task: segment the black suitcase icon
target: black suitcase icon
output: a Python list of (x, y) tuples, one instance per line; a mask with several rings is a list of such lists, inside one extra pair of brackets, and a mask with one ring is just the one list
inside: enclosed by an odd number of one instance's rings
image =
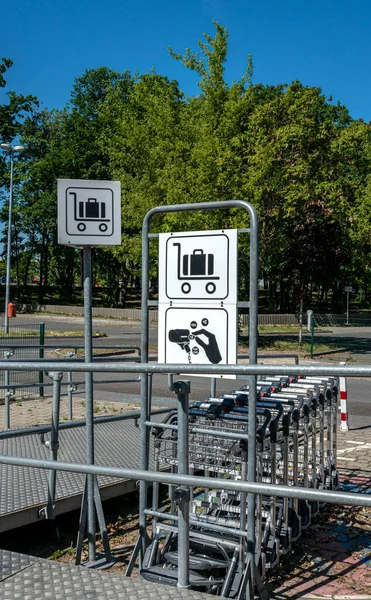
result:
[(208, 277), (214, 275), (214, 255), (210, 254), (206, 255), (202, 249), (195, 249), (191, 255), (187, 255), (187, 254), (183, 256), (183, 275), (185, 276), (190, 275), (191, 277), (200, 276), (204, 276)]
[[(103, 202), (99, 203), (96, 198), (89, 198), (87, 202), (79, 201), (79, 217), (89, 219), (89, 218), (96, 219), (100, 219), (98, 218), (105, 219), (105, 203)], [(99, 208), (101, 208), (101, 215), (99, 215)], [(85, 209), (85, 216), (84, 213), (84, 207)]]

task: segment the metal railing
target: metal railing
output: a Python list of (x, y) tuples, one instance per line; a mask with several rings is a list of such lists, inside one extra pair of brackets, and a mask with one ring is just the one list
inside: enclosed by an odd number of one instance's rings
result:
[[(332, 375), (338, 377), (371, 377), (371, 366), (343, 366), (279, 365), (275, 364), (263, 365), (191, 365), (177, 364), (171, 365), (143, 363), (113, 364), (77, 363), (73, 361), (61, 361), (51, 362), (46, 360), (37, 362), (8, 362), (0, 361), (0, 370), (28, 371), (37, 370), (60, 372), (89, 372), (112, 373), (138, 373), (158, 374), (181, 373), (185, 375), (209, 374), (213, 375), (228, 374), (242, 375), (246, 377), (253, 375), (284, 375), (325, 376)], [(141, 472), (141, 477), (137, 477), (138, 470), (116, 470), (126, 474), (131, 471), (133, 478), (150, 480), (150, 476), (143, 476), (147, 471)], [(313, 491), (313, 497), (323, 498), (338, 497), (331, 491), (321, 492)], [(277, 488), (276, 495), (282, 494), (293, 498), (293, 488), (284, 493), (283, 486), (273, 486), (273, 490)], [(72, 470), (76, 466), (76, 472), (85, 472), (82, 465), (72, 465), (68, 467), (63, 466), (62, 470)], [(360, 492), (348, 494), (348, 501), (351, 497), (355, 506)], [(362, 499), (358, 505), (371, 506), (371, 496), (367, 499)], [(0, 462), (11, 464), (24, 464), (19, 462), (10, 463), (1, 455)], [(230, 489), (239, 489), (240, 482), (236, 482)], [(45, 461), (37, 461), (31, 466), (41, 466)], [(102, 467), (104, 474), (109, 474), (108, 468)], [(227, 489), (231, 483), (224, 481), (223, 484)], [(345, 498), (343, 491), (339, 496)], [(186, 483), (192, 481), (191, 476)], [(95, 468), (90, 472), (95, 472)]]
[[(185, 489), (199, 487), (229, 490), (245, 494), (277, 496), (337, 504), (371, 507), (371, 496), (358, 492), (343, 492), (335, 490), (323, 490), (267, 483), (194, 476), (180, 468), (177, 474), (165, 472), (158, 473), (148, 469), (123, 469), (100, 465), (57, 462), (58, 432), (57, 416), (54, 412), (50, 430), (51, 434), (49, 445), (50, 453), (50, 460), (39, 460), (31, 458), (0, 455), (0, 463), (17, 466), (40, 468), (50, 470), (49, 485), (49, 501), (43, 516), (52, 519), (55, 496), (55, 474), (58, 470), (87, 474), (91, 476), (103, 475), (131, 479), (148, 482), (167, 483), (173, 486), (178, 486), (180, 496), (177, 521), (180, 545), (188, 539), (189, 523), (189, 496), (180, 491)], [(182, 375), (208, 374), (212, 376), (223, 374), (234, 374), (249, 378), (266, 375), (285, 375), (353, 377), (371, 377), (371, 366), (324, 366), (261, 364), (251, 365), (201, 365), (133, 363), (85, 363), (73, 361), (44, 361), (33, 362), (22, 361), (0, 361), (0, 370), (24, 370), (49, 371), (53, 378), (53, 406), (56, 407), (59, 400), (61, 378), (64, 372), (132, 373), (145, 374), (161, 373), (166, 374), (182, 373)], [(176, 382), (174, 389), (178, 395), (178, 427), (184, 420), (184, 396), (180, 382)], [(184, 461), (187, 461), (188, 428), (181, 428), (179, 432), (180, 453), (184, 453)], [(183, 565), (179, 570), (179, 577), (184, 579), (189, 568), (185, 551), (185, 559), (178, 558)], [(141, 413), (147, 413), (147, 400), (141, 400)], [(12, 432), (6, 432), (4, 437), (13, 436)], [(93, 490), (94, 495), (99, 494), (97, 486)], [(249, 543), (248, 530), (245, 537)], [(140, 554), (140, 544), (136, 551)], [(149, 514), (146, 509), (145, 516)], [(34, 433), (35, 427), (30, 432)]]
[[(5, 333), (4, 327), (0, 327), (0, 355), (2, 349), (4, 360), (12, 359), (17, 360), (42, 358), (42, 351), (40, 351), (40, 346), (44, 341), (45, 328), (44, 323), (34, 324), (17, 324), (12, 322), (8, 326), (8, 333)], [(30, 373), (26, 371), (20, 371), (16, 372), (0, 372), (0, 385), (4, 385), (1, 389), (7, 390), (4, 395), (5, 402), (9, 403), (10, 396), (27, 396), (32, 393), (29, 385), (30, 381)], [(41, 380), (39, 373), (32, 373), (31, 380)], [(42, 388), (38, 390), (40, 396)], [(16, 340), (19, 344), (13, 344)], [(22, 383), (27, 384), (22, 387)], [(13, 389), (13, 383), (16, 387)]]
[[(19, 397), (19, 391), (23, 391), (22, 396), (35, 397), (44, 397), (45, 389), (53, 387), (53, 381), (44, 381), (45, 369), (34, 372), (34, 382), (30, 382), (30, 377), (24, 377), (25, 382), (19, 382), (16, 376), (19, 372), (24, 376), (30, 373), (29, 368), (22, 371), (1, 371), (0, 378), (0, 396), (3, 389), (4, 391), (5, 405), (4, 424), (5, 431), (10, 428), (11, 399)], [(56, 358), (47, 360), (54, 363), (73, 359), (73, 363), (84, 363), (84, 357), (76, 357), (78, 350), (84, 349), (84, 345), (72, 344), (63, 345), (41, 344), (34, 344), (31, 349), (36, 350), (39, 357), (43, 358), (45, 350), (69, 350), (66, 359)], [(138, 352), (137, 358), (121, 357), (121, 361), (141, 361), (141, 350), (139, 346), (131, 345), (100, 345), (99, 349), (116, 351), (112, 357), (107, 354), (94, 356), (94, 361), (118, 361), (117, 354), (121, 351), (126, 354)], [(68, 419), (73, 420), (73, 394), (79, 393), (79, 387), (85, 386), (85, 380), (73, 380), (72, 371), (68, 371), (66, 382), (61, 381), (60, 386), (66, 388), (68, 399)], [(3, 345), (5, 357), (9, 360), (18, 353), (24, 354), (23, 364), (33, 362), (35, 358), (27, 358), (28, 344), (20, 343)], [(109, 383), (139, 383), (141, 378), (130, 379), (109, 379)], [(97, 384), (106, 383), (107, 379), (93, 380)]]

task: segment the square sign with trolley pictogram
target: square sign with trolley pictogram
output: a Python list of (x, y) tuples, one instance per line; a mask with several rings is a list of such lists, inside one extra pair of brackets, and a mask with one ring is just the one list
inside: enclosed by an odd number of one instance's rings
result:
[(160, 301), (186, 302), (190, 301), (213, 302), (236, 303), (237, 241), (237, 230), (221, 230), (219, 231), (211, 231), (165, 234), (160, 234), (160, 288)]
[(63, 245), (82, 246), (121, 245), (121, 205), (120, 182), (108, 181), (58, 180), (58, 242)]

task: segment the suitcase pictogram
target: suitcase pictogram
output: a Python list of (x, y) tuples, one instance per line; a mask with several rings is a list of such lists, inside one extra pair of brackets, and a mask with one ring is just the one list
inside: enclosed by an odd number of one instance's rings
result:
[[(78, 222), (77, 229), (81, 232), (85, 231), (86, 227), (86, 222), (97, 221), (101, 221), (99, 225), (99, 230), (102, 232), (106, 232), (108, 227), (106, 223), (110, 221), (106, 217), (106, 202), (100, 202), (95, 198), (90, 198), (86, 201), (81, 201), (77, 202), (77, 196), (76, 192), (68, 192), (73, 196), (74, 202), (74, 219)], [(77, 204), (78, 206), (78, 212), (77, 209)]]
[(184, 280), (184, 282), (181, 286), (182, 292), (187, 295), (191, 290), (191, 285), (190, 281), (195, 280), (207, 280), (208, 282), (205, 286), (206, 292), (211, 295), (217, 290), (214, 281), (219, 280), (220, 276), (215, 276), (214, 271), (214, 254), (207, 254), (201, 249), (195, 249), (192, 254), (185, 254), (181, 257), (181, 244), (177, 242), (172, 245), (177, 247), (178, 256), (177, 257), (177, 276), (178, 280)]
[(206, 255), (202, 249), (195, 249), (192, 254), (188, 255), (187, 254), (183, 255), (183, 273), (185, 276), (189, 275), (193, 277), (198, 275), (203, 276), (212, 276), (214, 273), (214, 255), (210, 254)]

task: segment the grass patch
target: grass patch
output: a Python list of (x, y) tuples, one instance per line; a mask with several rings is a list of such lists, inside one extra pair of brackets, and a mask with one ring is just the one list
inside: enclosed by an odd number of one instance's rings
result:
[[(259, 325), (257, 330), (261, 333), (290, 333), (294, 334), (299, 333), (299, 324), (267, 324), (265, 325)], [(304, 332), (304, 325), (303, 330)]]
[[(296, 353), (304, 356), (310, 354), (310, 342), (303, 342), (302, 347), (297, 340), (280, 340), (273, 338), (259, 338), (258, 343), (258, 352), (260, 351), (283, 353), (285, 352), (290, 353)], [(337, 350), (343, 347), (336, 344), (325, 344), (314, 344), (313, 349), (313, 353), (318, 353)], [(248, 340), (241, 340), (238, 345), (243, 349), (248, 350)]]
[[(61, 331), (48, 331), (48, 329), (45, 333), (45, 337), (63, 337), (61, 338), (70, 337), (84, 337), (84, 332), (83, 330)], [(92, 333), (92, 336), (96, 338), (104, 338), (108, 337), (106, 333), (104, 332), (96, 331)]]

